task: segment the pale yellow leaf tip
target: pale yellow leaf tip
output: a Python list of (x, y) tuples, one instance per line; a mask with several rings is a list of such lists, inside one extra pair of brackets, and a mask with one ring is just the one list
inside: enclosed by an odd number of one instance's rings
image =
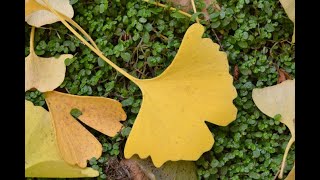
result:
[(70, 54), (65, 54), (61, 55), (57, 58), (53, 57), (47, 58), (43, 58), (38, 56), (32, 51), (25, 59), (25, 91), (32, 89), (30, 88), (35, 88), (41, 92), (44, 92), (51, 91), (58, 87), (64, 81), (66, 69), (65, 62), (64, 64), (65, 59), (74, 57)]
[(155, 166), (159, 167), (167, 161), (190, 160), (196, 160), (205, 152), (212, 148), (214, 141), (212, 134), (204, 121), (223, 126), (227, 125), (236, 119), (237, 109), (233, 103), (233, 99), (238, 95), (233, 84), (233, 79), (229, 72), (229, 67), (226, 53), (219, 51), (219, 45), (215, 43), (209, 38), (202, 38), (205, 28), (201, 24), (195, 23), (189, 27), (183, 39), (176, 56), (171, 64), (162, 74), (157, 77), (150, 79), (136, 81), (143, 94), (143, 99), (139, 114), (136, 119), (125, 146), (124, 153), (126, 159), (137, 153), (142, 159), (150, 156)]
[(282, 117), (280, 121), (286, 125), (289, 129), (294, 139), (295, 136), (295, 121), (294, 123), (295, 115), (295, 79), (291, 80), (286, 80), (281, 83), (276, 85), (263, 88), (259, 88), (253, 89), (252, 96), (254, 102), (259, 109), (265, 114), (272, 118), (279, 113)]
[(285, 11), (289, 18), (294, 24), (294, 29), (292, 39), (292, 43), (295, 43), (295, 0), (280, 0), (280, 2)]
[(43, 108), (39, 106), (35, 106), (29, 101), (25, 101), (25, 129), (26, 127), (25, 136), (25, 177), (36, 177), (59, 178), (84, 177), (95, 177), (99, 175), (99, 172), (91, 168), (81, 168), (76, 166), (72, 166), (63, 161), (59, 154), (54, 133), (54, 128), (53, 128), (49, 112)]
[[(51, 24), (60, 21), (58, 17), (47, 9), (46, 5), (43, 0), (25, 0), (25, 20), (28, 24), (33, 26), (38, 27), (48, 24)], [(68, 0), (48, 0), (49, 4), (57, 11), (62, 14), (70, 18), (72, 18), (74, 14), (74, 11)]]

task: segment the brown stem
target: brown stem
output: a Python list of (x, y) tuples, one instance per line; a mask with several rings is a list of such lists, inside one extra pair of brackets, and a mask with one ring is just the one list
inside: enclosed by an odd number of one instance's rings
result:
[(224, 49), (221, 42), (214, 29), (212, 29), (213, 32), (222, 50), (224, 51)]

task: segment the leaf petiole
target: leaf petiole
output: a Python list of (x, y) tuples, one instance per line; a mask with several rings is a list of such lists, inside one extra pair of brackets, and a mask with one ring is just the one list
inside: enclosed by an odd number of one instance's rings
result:
[(280, 178), (278, 179), (282, 179), (283, 177), (283, 173), (285, 166), (286, 159), (291, 146), (293, 146), (291, 145), (295, 142), (295, 138), (291, 137), (289, 141), (285, 150), (285, 151), (282, 162), (280, 172), (278, 177)]
[(30, 53), (30, 54), (34, 53), (34, 42), (35, 28), (34, 26), (31, 27), (30, 40), (30, 51), (29, 49)]

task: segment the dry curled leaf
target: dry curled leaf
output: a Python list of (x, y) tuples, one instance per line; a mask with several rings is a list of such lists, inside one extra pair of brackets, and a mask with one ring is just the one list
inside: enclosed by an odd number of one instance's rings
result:
[(35, 88), (41, 92), (51, 91), (58, 87), (63, 81), (65, 76), (66, 68), (64, 61), (68, 58), (74, 57), (70, 54), (65, 54), (61, 55), (57, 58), (55, 57), (45, 58), (37, 56), (34, 51), (34, 39), (35, 27), (32, 27), (30, 38), (30, 53), (25, 59), (25, 91), (32, 89), (30, 88)]
[(76, 109), (80, 110), (83, 113), (77, 118), (82, 122), (108, 136), (115, 136), (117, 132), (119, 132), (123, 125), (118, 121), (122, 121), (126, 119), (126, 115), (121, 105), (118, 101), (107, 98), (99, 97), (77, 96), (53, 91), (45, 93), (45, 99), (54, 123), (58, 145), (61, 155), (65, 161), (72, 165), (77, 165), (81, 167), (86, 167), (87, 161), (93, 157), (100, 158), (102, 151), (102, 146), (98, 140), (84, 127), (70, 114), (71, 110)]
[[(280, 2), (285, 11), (289, 18), (294, 24), (295, 27), (295, 0), (280, 0)], [(294, 30), (292, 38), (292, 43), (295, 43), (295, 28), (294, 26)]]
[(125, 146), (124, 155), (128, 160), (133, 154), (137, 154), (142, 158), (151, 157), (156, 167), (160, 167), (165, 162), (169, 160), (173, 161), (184, 160), (196, 160), (205, 152), (211, 149), (214, 142), (212, 134), (205, 123), (207, 121), (224, 127), (236, 119), (237, 110), (233, 103), (233, 99), (238, 95), (233, 85), (232, 77), (229, 73), (229, 67), (226, 53), (219, 51), (219, 45), (213, 42), (208, 38), (202, 38), (204, 31), (204, 27), (200, 24), (196, 23), (189, 27), (183, 39), (179, 50), (175, 58), (169, 67), (159, 76), (155, 78), (143, 80), (135, 79), (134, 81), (140, 88), (143, 94), (143, 99), (141, 107)]
[(60, 157), (54, 133), (54, 129), (52, 123), (49, 112), (43, 108), (39, 106), (35, 106), (29, 101), (25, 101), (25, 177), (53, 177), (57, 178), (80, 177), (95, 177), (99, 175), (99, 172), (91, 168), (85, 168), (83, 169), (76, 166), (72, 166), (68, 164)]
[(295, 79), (291, 80), (287, 80), (279, 84), (272, 86), (259, 89), (253, 89), (252, 96), (253, 100), (257, 106), (262, 112), (270, 117), (274, 117), (278, 114), (282, 115), (281, 116), (280, 122), (284, 123), (289, 129), (291, 133), (291, 138), (286, 148), (283, 159), (281, 169), (279, 176), (280, 180), (282, 177), (286, 159), (288, 153), (291, 146), (295, 140)]
[[(122, 159), (120, 163), (121, 166), (127, 168), (128, 172), (129, 172), (129, 176), (131, 180), (156, 180), (156, 179), (153, 173), (144, 168), (138, 164), (139, 163), (134, 160), (130, 159)], [(108, 173), (107, 171), (106, 173)], [(151, 163), (152, 165), (152, 162)]]
[[(45, 3), (41, 0), (25, 0), (25, 20), (28, 24), (32, 26), (39, 27), (47, 24), (51, 24), (59, 21), (59, 18), (55, 15), (47, 8)], [(73, 17), (74, 13), (72, 6), (70, 5), (69, 0), (48, 0), (49, 3), (55, 10), (68, 17), (71, 18)]]
[[(136, 174), (137, 171), (141, 177), (147, 177), (151, 180), (196, 180), (197, 178), (196, 167), (193, 161), (178, 161), (174, 162), (170, 161), (163, 164), (160, 168), (156, 168), (153, 164), (150, 158), (145, 159), (141, 159), (137, 156), (133, 156), (132, 158), (126, 160), (122, 160), (123, 163), (130, 166), (129, 169), (131, 174)], [(134, 172), (131, 172), (133, 168)], [(135, 179), (133, 180), (137, 180), (139, 179)]]

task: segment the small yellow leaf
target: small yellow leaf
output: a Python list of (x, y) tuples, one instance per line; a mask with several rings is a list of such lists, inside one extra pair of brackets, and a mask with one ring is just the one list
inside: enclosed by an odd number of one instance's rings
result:
[(291, 133), (293, 138), (295, 137), (295, 120), (294, 122), (295, 116), (295, 80), (286, 80), (279, 84), (272, 86), (259, 89), (253, 89), (252, 96), (254, 102), (261, 111), (268, 116), (273, 118), (275, 115), (280, 114), (281, 116), (281, 122), (285, 124), (289, 129)]
[[(38, 27), (48, 24), (51, 24), (60, 21), (59, 18), (50, 11), (42, 0), (25, 0), (25, 20), (28, 24), (33, 26)], [(74, 13), (72, 6), (70, 5), (69, 0), (48, 0), (49, 3), (55, 10), (68, 17), (71, 18), (73, 17)]]
[(232, 77), (229, 73), (229, 67), (226, 53), (219, 51), (219, 45), (213, 42), (208, 38), (202, 38), (204, 31), (204, 27), (200, 24), (196, 23), (189, 27), (183, 39), (179, 50), (175, 58), (169, 67), (159, 76), (153, 79), (139, 80), (133, 80), (140, 88), (143, 94), (143, 99), (140, 111), (136, 119), (125, 146), (124, 154), (126, 158), (130, 158), (132, 155), (137, 154), (142, 158), (150, 156), (155, 166), (159, 167), (165, 162), (169, 160), (173, 161), (184, 160), (196, 160), (205, 152), (212, 148), (214, 141), (212, 134), (205, 123), (207, 121), (218, 125), (225, 126), (235, 120), (237, 112), (236, 108), (233, 104), (233, 99), (237, 96)]
[(78, 109), (83, 113), (77, 118), (87, 125), (95, 129), (108, 136), (115, 136), (117, 132), (119, 132), (123, 125), (118, 121), (122, 121), (126, 119), (126, 115), (121, 104), (116, 100), (100, 97), (77, 96), (53, 91), (45, 93), (45, 99), (54, 123), (58, 145), (61, 155), (65, 161), (72, 165), (77, 165), (81, 167), (86, 167), (87, 161), (93, 157), (100, 158), (102, 151), (102, 146), (96, 138), (71, 115), (70, 113), (72, 109)]
[[(295, 24), (295, 0), (280, 0), (280, 2), (286, 13), (291, 21)], [(295, 28), (294, 26), (294, 30), (292, 38), (292, 43), (295, 43)]]
[(53, 57), (47, 58), (38, 57), (34, 52), (35, 51), (30, 51), (30, 53), (25, 59), (25, 91), (26, 91), (32, 88), (35, 88), (41, 92), (51, 91), (58, 87), (63, 81), (65, 76), (66, 68), (64, 61), (68, 58), (74, 57), (70, 54), (65, 54), (61, 55), (57, 58)]
[(287, 176), (285, 180), (295, 180), (295, 164)]
[(32, 27), (30, 35), (30, 53), (25, 59), (25, 91), (26, 91), (32, 88), (35, 88), (42, 92), (51, 91), (58, 87), (63, 81), (65, 76), (66, 69), (64, 61), (68, 58), (72, 58), (73, 56), (69, 54), (65, 54), (61, 55), (57, 58), (53, 57), (47, 58), (38, 57), (34, 51), (34, 41), (35, 27)]
[(66, 177), (95, 177), (99, 175), (99, 172), (91, 168), (81, 168), (67, 164), (59, 155), (53, 128), (49, 112), (43, 108), (39, 106), (35, 106), (29, 101), (25, 101), (25, 177), (52, 177), (59, 178)]

